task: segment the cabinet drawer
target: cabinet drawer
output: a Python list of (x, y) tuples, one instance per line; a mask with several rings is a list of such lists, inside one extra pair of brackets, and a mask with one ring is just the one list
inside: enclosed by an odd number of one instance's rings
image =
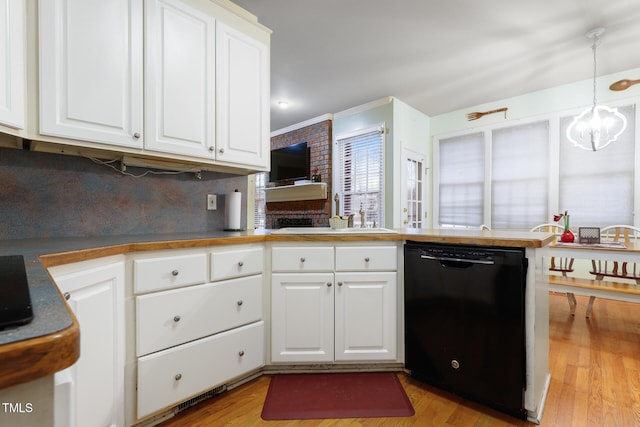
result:
[(336, 247), (336, 271), (393, 271), (397, 270), (397, 247), (383, 246), (363, 246), (359, 247)]
[(260, 273), (264, 270), (263, 253), (263, 248), (246, 249), (212, 252), (210, 260), (211, 274), (211, 281), (216, 281), (230, 278), (246, 276)]
[(166, 291), (136, 297), (137, 355), (143, 355), (177, 345), (262, 319), (263, 304), (262, 299), (262, 275), (248, 277)]
[(178, 256), (171, 256), (146, 259), (133, 260), (134, 292), (139, 293), (172, 288), (196, 284), (205, 283), (207, 278), (206, 253), (200, 253)]
[(137, 417), (141, 418), (159, 410), (180, 402), (258, 368), (264, 365), (264, 321), (255, 323), (143, 357), (138, 359)]
[(285, 272), (320, 271), (333, 271), (334, 263), (334, 251), (333, 247), (306, 247), (276, 247), (272, 248), (272, 271)]

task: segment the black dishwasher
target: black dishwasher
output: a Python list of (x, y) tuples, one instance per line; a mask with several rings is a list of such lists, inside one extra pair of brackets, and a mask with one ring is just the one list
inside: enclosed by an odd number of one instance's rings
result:
[(415, 378), (484, 404), (522, 419), (526, 418), (523, 402), (526, 385), (525, 359), (525, 283), (527, 264), (524, 249), (412, 242), (408, 241), (404, 247), (405, 271), (405, 347), (406, 367)]

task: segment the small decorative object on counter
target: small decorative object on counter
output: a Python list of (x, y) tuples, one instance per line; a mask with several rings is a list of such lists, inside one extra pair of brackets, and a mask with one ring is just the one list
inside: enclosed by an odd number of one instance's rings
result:
[(348, 222), (348, 218), (346, 217), (333, 216), (333, 217), (329, 219), (330, 227), (333, 229), (343, 229), (347, 228)]
[(319, 173), (319, 169), (316, 167), (314, 167), (312, 171), (312, 173), (311, 180), (314, 182), (320, 182), (321, 180), (321, 176)]
[(567, 243), (572, 243), (575, 239), (575, 235), (570, 231), (569, 218), (568, 211), (566, 211), (562, 214), (554, 215), (554, 221), (559, 222), (562, 218), (564, 231), (561, 236), (560, 241)]
[(584, 244), (600, 244), (600, 227), (579, 227), (579, 232), (578, 239), (579, 243)]

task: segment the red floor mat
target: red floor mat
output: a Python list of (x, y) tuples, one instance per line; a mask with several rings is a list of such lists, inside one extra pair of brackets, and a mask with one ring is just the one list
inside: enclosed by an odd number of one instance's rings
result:
[(333, 418), (411, 417), (415, 412), (404, 390), (395, 373), (377, 373), (332, 373), (310, 374), (292, 374), (274, 375), (271, 380), (261, 415), (264, 420), (320, 419)]

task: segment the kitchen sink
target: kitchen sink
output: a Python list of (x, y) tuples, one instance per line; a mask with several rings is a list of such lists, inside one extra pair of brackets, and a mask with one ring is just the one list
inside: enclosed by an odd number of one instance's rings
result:
[(394, 230), (385, 228), (346, 228), (336, 229), (328, 227), (284, 227), (286, 228), (275, 229), (271, 231), (271, 234), (278, 234), (297, 235), (312, 234), (316, 235), (321, 234), (392, 234), (397, 234), (398, 232)]

